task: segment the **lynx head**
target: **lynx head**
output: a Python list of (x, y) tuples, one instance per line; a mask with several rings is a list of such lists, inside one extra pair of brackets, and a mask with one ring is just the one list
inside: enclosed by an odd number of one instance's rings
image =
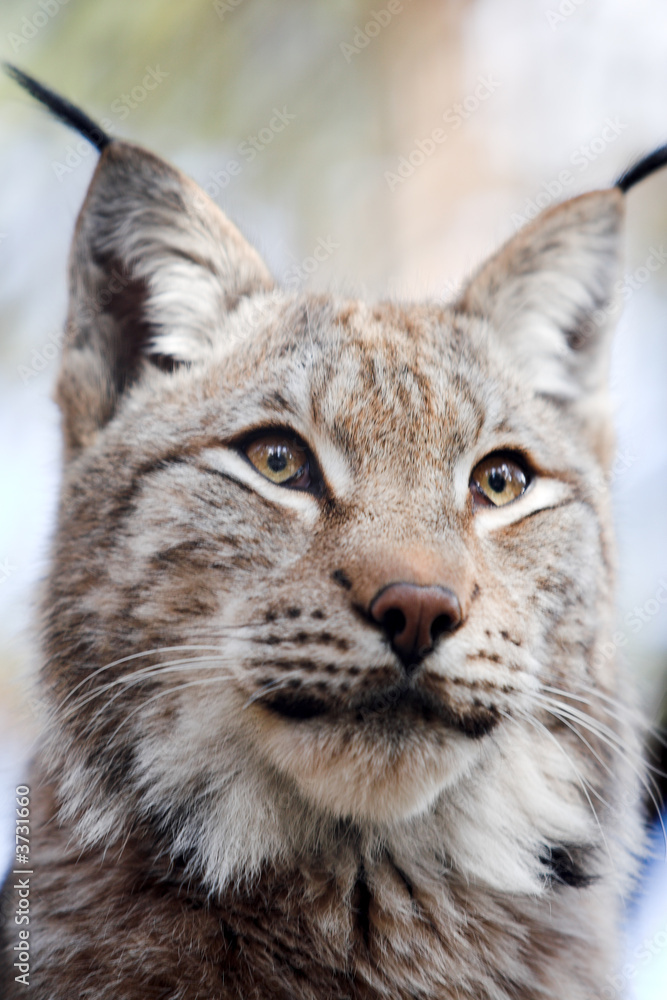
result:
[(77, 819), (83, 841), (113, 839), (139, 824), (168, 851), (185, 854), (217, 887), (266, 863), (351, 836), (428, 848), (466, 877), (502, 890), (540, 892), (557, 858), (591, 858), (603, 837), (590, 798), (612, 801), (621, 767), (599, 734), (617, 726), (601, 699), (618, 695), (615, 662), (599, 654), (610, 628), (613, 548), (602, 477), (613, 450), (605, 387), (624, 201), (622, 186), (585, 195), (547, 211), (486, 262), (454, 304), (374, 304), (280, 291), (256, 252), (194, 183), (140, 147), (106, 142), (77, 225), (72, 253), (68, 333), (57, 390), (67, 446), (62, 501), (44, 607), (44, 682), (50, 706), (50, 750), (65, 813)]

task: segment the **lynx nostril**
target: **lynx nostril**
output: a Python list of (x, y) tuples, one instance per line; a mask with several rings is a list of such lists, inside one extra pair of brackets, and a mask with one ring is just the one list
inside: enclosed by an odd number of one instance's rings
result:
[(397, 608), (392, 608), (387, 611), (382, 620), (381, 624), (391, 641), (398, 635), (403, 632), (406, 626), (406, 619), (404, 613)]
[(442, 635), (455, 629), (461, 622), (461, 608), (457, 597), (450, 589), (436, 586), (423, 586), (405, 583), (395, 583), (380, 590), (370, 604), (370, 615), (383, 629), (406, 668), (414, 667), (431, 650)]
[(442, 614), (435, 618), (431, 625), (430, 632), (434, 645), (442, 635), (452, 631), (459, 622), (454, 620), (450, 614)]

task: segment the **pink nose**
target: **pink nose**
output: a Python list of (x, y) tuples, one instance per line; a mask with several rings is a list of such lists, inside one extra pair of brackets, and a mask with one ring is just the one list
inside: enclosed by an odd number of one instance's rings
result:
[(408, 671), (416, 666), (434, 646), (440, 636), (456, 629), (461, 622), (461, 609), (457, 596), (449, 589), (437, 586), (424, 586), (407, 583), (394, 583), (380, 590), (370, 604), (370, 615), (385, 631), (393, 648)]

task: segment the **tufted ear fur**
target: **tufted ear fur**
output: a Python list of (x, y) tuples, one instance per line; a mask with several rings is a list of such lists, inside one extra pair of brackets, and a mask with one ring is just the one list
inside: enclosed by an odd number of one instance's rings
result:
[(624, 211), (624, 195), (618, 187), (577, 197), (548, 210), (508, 241), (473, 277), (455, 305), (460, 311), (487, 320), (511, 361), (536, 394), (569, 403), (594, 424), (602, 414), (609, 360), (609, 336), (615, 315), (614, 285), (619, 273), (621, 235)]
[(70, 264), (70, 301), (67, 337), (57, 395), (65, 417), (66, 440), (71, 453), (86, 445), (112, 416), (120, 395), (150, 363), (169, 370), (181, 362), (196, 361), (204, 355), (219, 334), (225, 314), (234, 309), (241, 297), (272, 288), (271, 276), (259, 257), (211, 200), (188, 178), (153, 155), (129, 143), (113, 141), (104, 148), (76, 226)]

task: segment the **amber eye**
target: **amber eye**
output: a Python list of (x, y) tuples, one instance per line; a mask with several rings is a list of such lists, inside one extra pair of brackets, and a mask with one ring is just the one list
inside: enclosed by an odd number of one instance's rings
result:
[(486, 457), (475, 467), (471, 475), (470, 486), (473, 493), (473, 502), (480, 506), (503, 506), (513, 501), (525, 492), (529, 482), (528, 476), (518, 461), (510, 456), (499, 453), (495, 453)]
[(309, 456), (307, 448), (295, 437), (283, 432), (270, 432), (255, 438), (243, 449), (249, 461), (261, 474), (275, 484), (306, 489), (311, 485)]

